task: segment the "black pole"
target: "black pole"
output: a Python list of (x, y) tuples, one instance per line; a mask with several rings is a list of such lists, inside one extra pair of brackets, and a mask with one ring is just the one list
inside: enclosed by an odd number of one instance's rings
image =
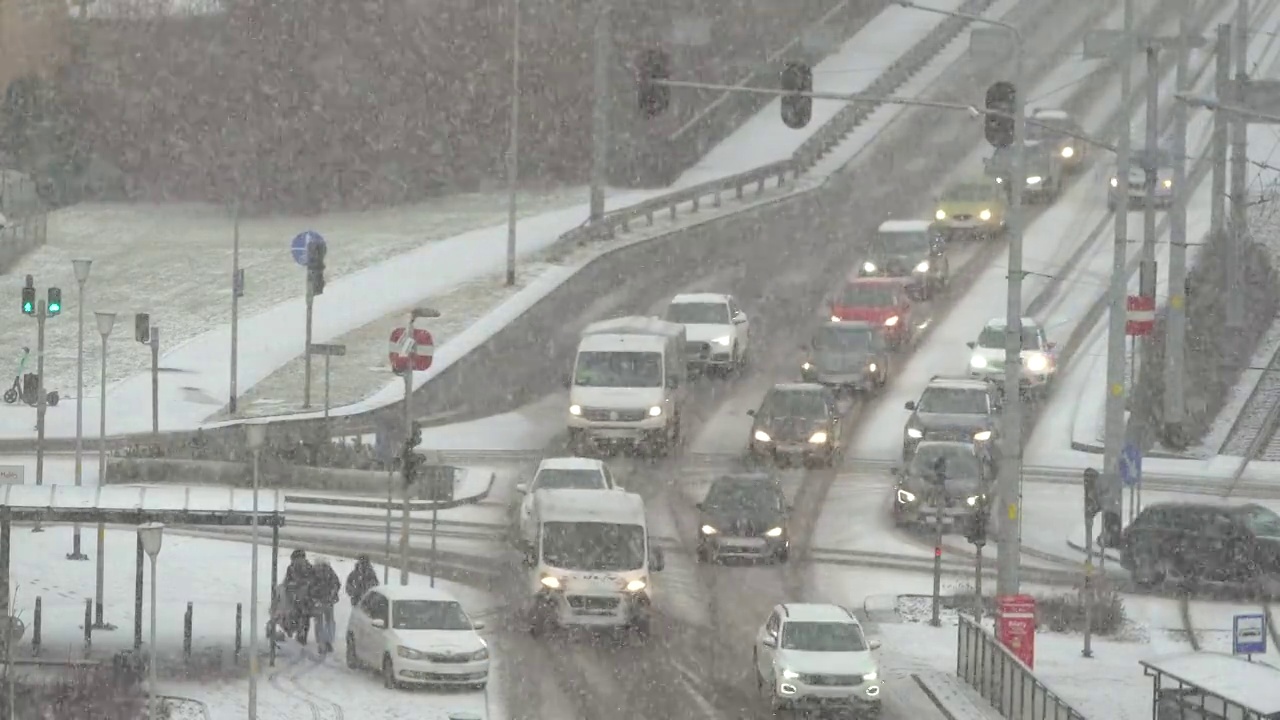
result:
[(145, 554), (140, 535), (136, 537), (135, 599), (134, 616), (134, 649), (139, 650), (142, 645), (143, 600), (144, 584), (144, 571), (143, 567)]
[[(276, 508), (273, 515), (272, 536), (271, 573), (271, 593), (273, 598), (278, 579), (278, 561), (280, 549), (279, 522), (279, 508)], [(269, 643), (269, 666), (274, 667), (276, 656), (276, 643), (273, 636)], [(259, 628), (253, 628), (251, 632), (259, 632)]]
[(6, 507), (0, 513), (0, 589), (3, 593), (0, 597), (0, 615), (7, 618), (11, 614), (9, 606), (10, 598), (10, 583), (11, 527), (10, 510)]

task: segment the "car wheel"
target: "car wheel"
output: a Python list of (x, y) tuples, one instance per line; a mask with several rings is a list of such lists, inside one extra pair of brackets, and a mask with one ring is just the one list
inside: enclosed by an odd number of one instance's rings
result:
[(386, 654), (383, 659), (382, 666), (382, 675), (384, 688), (393, 690), (398, 688), (398, 683), (396, 680), (393, 661), (390, 655)]
[(1150, 588), (1161, 584), (1166, 578), (1166, 574), (1164, 564), (1158, 560), (1149, 552), (1145, 552), (1134, 558), (1134, 566), (1131, 575), (1135, 583), (1141, 587)]
[(787, 563), (789, 559), (789, 546), (783, 545), (775, 554), (775, 558), (778, 563)]
[(703, 544), (698, 545), (695, 553), (696, 559), (698, 563), (707, 563), (711, 561), (711, 554), (709, 549)]
[(347, 667), (354, 670), (359, 669), (360, 664), (356, 649), (355, 640), (352, 634), (347, 634), (346, 639), (345, 657)]

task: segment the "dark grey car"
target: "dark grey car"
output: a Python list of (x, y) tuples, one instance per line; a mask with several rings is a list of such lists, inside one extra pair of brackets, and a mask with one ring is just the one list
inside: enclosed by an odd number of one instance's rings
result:
[(944, 527), (959, 527), (970, 521), (975, 513), (987, 507), (985, 502), (993, 474), (979, 450), (971, 443), (944, 441), (926, 441), (920, 443), (912, 459), (903, 467), (893, 469), (897, 477), (893, 501), (893, 515), (895, 523), (900, 526), (920, 524), (936, 526), (940, 519)]
[(754, 418), (748, 441), (749, 456), (755, 460), (770, 459), (780, 465), (788, 465), (798, 461), (806, 465), (832, 466), (843, 444), (842, 425), (835, 395), (830, 389), (817, 384), (801, 383), (789, 383), (774, 385), (766, 395), (759, 409), (746, 413)]
[[(1064, 169), (1061, 158), (1053, 152), (1053, 147), (1036, 141), (1028, 141), (1025, 145), (1025, 183), (1022, 196), (1029, 202), (1037, 201), (1051, 202), (1057, 198), (1062, 188)], [(994, 177), (1009, 193), (1008, 179), (1011, 173), (1013, 148), (1000, 148), (985, 162), (987, 176)]]
[(870, 391), (882, 388), (888, 382), (890, 354), (887, 343), (877, 326), (863, 322), (829, 321), (820, 326), (808, 345), (804, 347), (805, 358), (801, 365), (801, 375), (804, 382), (816, 383), (841, 390), (853, 390)]
[(903, 459), (910, 460), (921, 441), (955, 441), (975, 444), (984, 457), (993, 461), (998, 417), (998, 401), (995, 388), (984, 381), (965, 378), (948, 378), (936, 377), (931, 380), (918, 401), (905, 403), (905, 407), (912, 412), (904, 428)]

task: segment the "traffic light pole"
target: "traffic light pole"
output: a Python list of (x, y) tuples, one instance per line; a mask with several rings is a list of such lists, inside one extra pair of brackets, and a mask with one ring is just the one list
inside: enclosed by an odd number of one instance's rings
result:
[(974, 620), (980, 623), (983, 615), (983, 591), (982, 586), (983, 564), (983, 552), (985, 543), (975, 543), (975, 570), (974, 590), (975, 597)]
[(1094, 516), (1086, 512), (1085, 521), (1085, 541), (1086, 559), (1084, 573), (1083, 600), (1085, 615), (1085, 623), (1082, 656), (1086, 658), (1092, 658), (1093, 605), (1094, 601), (1092, 588), (1093, 572)]
[(159, 369), (158, 365), (159, 357), (159, 328), (154, 326), (150, 328), (149, 343), (151, 358), (151, 398), (152, 432), (158, 439), (159, 433)]
[[(46, 299), (37, 299), (35, 313), (37, 324), (37, 367), (36, 428), (37, 434), (36, 453), (36, 485), (43, 485), (46, 412), (47, 408), (44, 381), (44, 367), (46, 338), (47, 304)], [(43, 531), (38, 521), (33, 531), (38, 532)]]
[(414, 337), (414, 322), (417, 316), (415, 312), (410, 312), (405, 329), (406, 347), (405, 355), (407, 364), (403, 373), (404, 385), (404, 420), (405, 434), (404, 447), (405, 455), (402, 459), (403, 491), (402, 500), (402, 514), (400, 534), (400, 585), (407, 585), (409, 580), (408, 557), (410, 540), (409, 533), (409, 500), (412, 480), (409, 455), (412, 451), (411, 444), (413, 429), (413, 374), (417, 346)]
[(941, 624), (940, 617), (941, 590), (944, 520), (944, 503), (940, 498), (935, 501), (936, 506), (935, 511), (936, 533), (935, 539), (932, 596), (932, 606), (931, 625), (938, 628)]
[(306, 281), (305, 302), (305, 338), (304, 361), (304, 392), (302, 408), (306, 409), (311, 407), (312, 365), (311, 353), (313, 321), (314, 287), (310, 272), (308, 272)]

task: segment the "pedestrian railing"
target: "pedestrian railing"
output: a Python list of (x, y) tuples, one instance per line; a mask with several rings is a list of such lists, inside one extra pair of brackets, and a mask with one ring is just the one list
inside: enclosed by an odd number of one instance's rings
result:
[(979, 624), (968, 617), (961, 616), (959, 620), (957, 654), (957, 676), (977, 691), (1006, 720), (1085, 720), (1084, 716), (1047, 688), (1026, 665)]

